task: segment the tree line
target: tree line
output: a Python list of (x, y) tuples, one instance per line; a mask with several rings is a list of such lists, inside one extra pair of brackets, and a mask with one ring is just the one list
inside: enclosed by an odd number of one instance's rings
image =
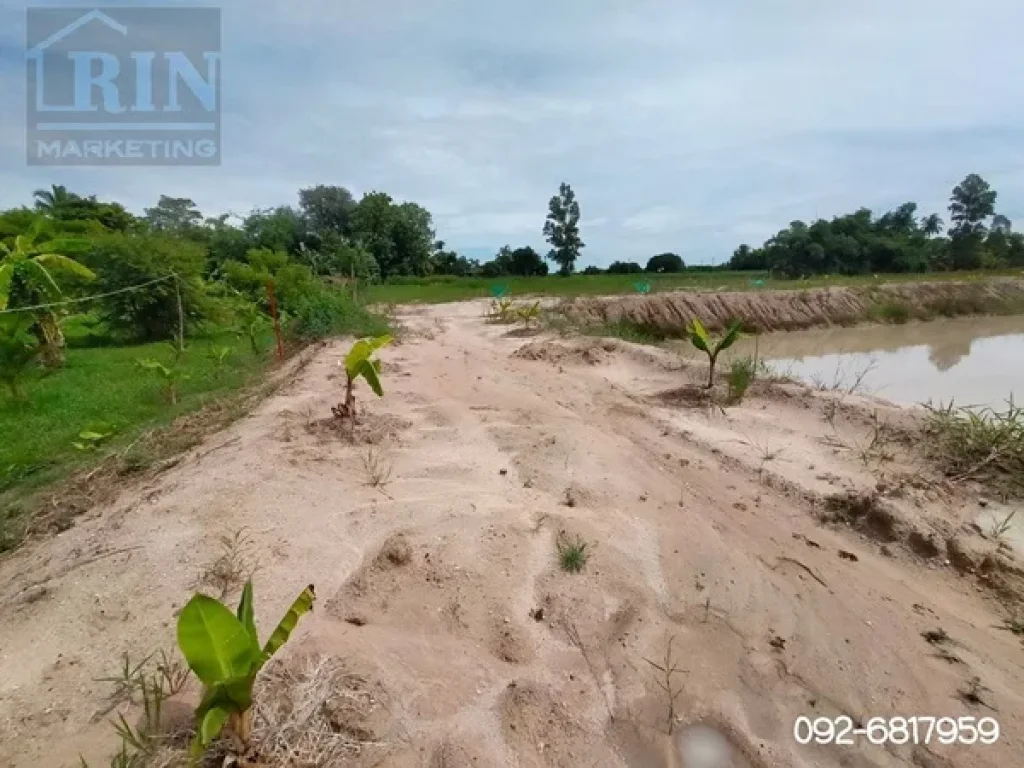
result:
[(737, 270), (765, 270), (789, 277), (822, 274), (851, 275), (869, 273), (923, 272), (1024, 266), (1024, 234), (1013, 232), (1011, 220), (996, 212), (997, 192), (980, 176), (972, 173), (952, 190), (949, 205), (949, 228), (944, 237), (945, 222), (937, 212), (919, 217), (917, 203), (909, 202), (877, 217), (867, 208), (828, 220), (820, 219), (809, 225), (797, 220), (756, 248), (741, 244), (734, 253), (727, 267)]

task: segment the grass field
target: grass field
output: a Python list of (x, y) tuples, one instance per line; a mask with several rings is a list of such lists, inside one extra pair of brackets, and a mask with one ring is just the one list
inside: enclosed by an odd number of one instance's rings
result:
[[(157, 373), (138, 367), (137, 359), (153, 359), (170, 366), (175, 353), (167, 342), (132, 346), (67, 349), (65, 367), (54, 373), (37, 372), (24, 383), (25, 397), (17, 400), (6, 393), (0, 394), (0, 432), (6, 436), (0, 447), (0, 530), (8, 514), (16, 514), (13, 497), (59, 479), (113, 448), (126, 445), (145, 429), (169, 423), (179, 415), (196, 410), (211, 399), (231, 393), (258, 377), (270, 363), (270, 352), (255, 357), (247, 340), (243, 344), (233, 334), (190, 340), (178, 366), (188, 375), (179, 381), (177, 403), (169, 404), (163, 383)], [(83, 431), (110, 435), (93, 447), (79, 436)], [(227, 347), (232, 350), (220, 364), (212, 353), (213, 349)], [(85, 450), (74, 447), (75, 442), (84, 444)]]
[(440, 303), (478, 298), (490, 298), (495, 287), (504, 286), (510, 296), (593, 296), (637, 293), (637, 284), (649, 284), (650, 292), (691, 290), (696, 291), (779, 290), (829, 286), (868, 286), (886, 282), (908, 282), (981, 279), (996, 276), (1021, 276), (1021, 270), (995, 272), (973, 272), (852, 276), (824, 276), (801, 280), (769, 278), (765, 273), (720, 271), (712, 272), (690, 271), (678, 274), (662, 275), (639, 274), (627, 275), (574, 275), (570, 277), (549, 276), (541, 277), (470, 278), (444, 277), (407, 279), (366, 287), (362, 296), (371, 303), (399, 304), (408, 303)]

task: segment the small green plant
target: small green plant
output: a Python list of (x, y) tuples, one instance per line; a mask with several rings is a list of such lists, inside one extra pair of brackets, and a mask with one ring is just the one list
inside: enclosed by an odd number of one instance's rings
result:
[(489, 317), (492, 321), (501, 323), (510, 322), (514, 319), (516, 313), (514, 303), (514, 301), (510, 298), (499, 297), (492, 300), (490, 307), (491, 309)]
[(78, 436), (78, 439), (71, 444), (78, 450), (83, 451), (95, 451), (115, 433), (112, 428), (104, 426), (92, 426), (81, 431)]
[(266, 663), (288, 640), (301, 617), (312, 609), (315, 596), (312, 584), (303, 590), (290, 607), (261, 649), (257, 635), (252, 584), (250, 580), (245, 586), (236, 612), (232, 613), (222, 602), (198, 593), (182, 609), (177, 626), (178, 644), (190, 668), (203, 684), (204, 693), (195, 713), (197, 732), (192, 744), (191, 752), (194, 762), (198, 760), (226, 726), (237, 740), (242, 755), (251, 747), (253, 688), (257, 675)]
[(885, 302), (877, 307), (875, 311), (871, 313), (883, 321), (888, 323), (897, 324), (906, 324), (911, 318), (911, 309), (905, 304), (894, 302)]
[(753, 358), (745, 357), (732, 361), (727, 377), (729, 396), (729, 402), (738, 403), (742, 401), (749, 387), (756, 377), (757, 373), (757, 363)]
[(149, 359), (137, 359), (136, 363), (140, 368), (153, 372), (161, 381), (163, 385), (165, 398), (170, 405), (176, 405), (178, 401), (178, 387), (180, 382), (190, 378), (178, 365), (177, 360), (171, 366), (167, 366), (155, 360)]
[(247, 338), (253, 355), (257, 357), (261, 355), (260, 345), (263, 334), (271, 327), (271, 319), (260, 307), (253, 303), (246, 302), (238, 312), (238, 325), (235, 332), (241, 338)]
[(343, 360), (343, 366), (346, 376), (345, 401), (333, 409), (334, 415), (341, 419), (349, 419), (354, 428), (356, 413), (354, 387), (357, 380), (362, 377), (378, 397), (383, 397), (383, 392), (379, 377), (380, 361), (374, 357), (377, 350), (391, 343), (392, 338), (389, 334), (372, 338), (362, 339), (356, 342)]
[(207, 356), (214, 364), (214, 376), (219, 375), (225, 367), (228, 359), (233, 351), (231, 347), (223, 346), (217, 346), (212, 348), (207, 352)]
[(920, 444), (928, 455), (937, 462), (942, 470), (955, 481), (974, 479), (987, 481), (1013, 495), (1024, 493), (1024, 408), (1015, 405), (1011, 397), (1005, 411), (986, 408), (956, 407), (952, 402), (946, 406), (925, 406), (928, 410), (924, 430), (926, 438)]
[(516, 311), (518, 318), (524, 325), (526, 329), (532, 328), (534, 323), (539, 319), (541, 312), (540, 302), (537, 301), (532, 304), (525, 304), (518, 307)]
[(563, 535), (558, 538), (557, 547), (561, 569), (569, 573), (578, 573), (582, 571), (589, 558), (586, 542), (579, 536), (569, 538)]
[(688, 331), (689, 338), (692, 345), (699, 350), (705, 352), (708, 357), (709, 365), (709, 376), (706, 388), (711, 389), (714, 384), (714, 374), (716, 364), (719, 354), (730, 347), (740, 338), (742, 326), (742, 321), (735, 321), (730, 324), (722, 338), (716, 340), (710, 337), (699, 318), (694, 318)]
[(992, 521), (991, 533), (993, 537), (999, 539), (1006, 535), (1013, 528), (1013, 522), (1019, 510), (1014, 508), (1002, 518), (998, 518)]
[(41, 353), (41, 348), (31, 330), (33, 319), (23, 314), (0, 315), (0, 376), (13, 398), (20, 399), (24, 397), (22, 382), (29, 372), (34, 368)]

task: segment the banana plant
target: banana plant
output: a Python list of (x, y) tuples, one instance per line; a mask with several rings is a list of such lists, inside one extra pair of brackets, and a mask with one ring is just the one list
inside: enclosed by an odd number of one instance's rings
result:
[(384, 396), (379, 377), (380, 369), (380, 361), (374, 357), (377, 350), (391, 343), (393, 339), (389, 334), (377, 337), (361, 339), (355, 343), (342, 362), (346, 377), (345, 401), (333, 409), (335, 416), (349, 419), (354, 429), (356, 413), (354, 387), (359, 378), (363, 378), (378, 397)]
[(203, 696), (195, 711), (197, 731), (190, 748), (194, 764), (226, 726), (239, 741), (243, 754), (249, 750), (252, 732), (253, 688), (257, 675), (266, 663), (288, 640), (301, 617), (312, 609), (315, 597), (313, 585), (306, 587), (294, 601), (265, 644), (261, 648), (256, 630), (253, 588), (250, 580), (245, 584), (238, 607), (234, 613), (220, 601), (202, 594), (195, 594), (180, 612), (177, 625), (177, 641), (188, 665), (203, 685)]
[[(39, 217), (26, 234), (16, 235), (12, 246), (0, 242), (0, 311), (7, 308), (17, 288), (24, 303), (32, 305), (53, 303), (59, 300), (63, 294), (53, 275), (52, 270), (67, 272), (89, 280), (96, 278), (94, 273), (86, 267), (63, 253), (81, 250), (87, 245), (83, 240), (71, 238), (44, 239), (45, 218)], [(63, 337), (56, 314), (50, 309), (36, 310), (34, 330), (42, 348), (43, 360), (51, 367), (62, 363)]]
[(538, 300), (532, 304), (525, 304), (518, 307), (517, 312), (519, 318), (524, 324), (527, 329), (531, 328), (534, 322), (539, 318), (541, 313), (540, 302)]
[(137, 359), (136, 363), (140, 368), (151, 371), (163, 381), (165, 397), (170, 405), (176, 405), (178, 400), (178, 383), (191, 377), (175, 364), (171, 366), (167, 366), (155, 360), (149, 359)]
[(507, 322), (512, 318), (515, 311), (514, 302), (511, 298), (499, 298), (492, 299), (491, 306), (491, 311), (490, 315), (491, 319), (497, 322)]
[(20, 399), (23, 395), (21, 384), (24, 377), (35, 364), (41, 350), (35, 337), (29, 330), (34, 320), (21, 313), (0, 315), (0, 378), (7, 386), (13, 398)]
[(716, 363), (720, 353), (733, 345), (741, 336), (742, 321), (735, 321), (730, 324), (722, 338), (718, 339), (711, 338), (699, 318), (694, 318), (688, 331), (690, 342), (696, 348), (706, 353), (709, 361), (709, 376), (706, 388), (711, 389), (714, 384), (714, 375)]

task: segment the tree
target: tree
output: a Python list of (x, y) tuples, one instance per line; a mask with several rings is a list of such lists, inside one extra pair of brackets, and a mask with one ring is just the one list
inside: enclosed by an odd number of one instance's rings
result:
[(682, 272), (685, 267), (683, 259), (679, 255), (672, 253), (662, 253), (650, 258), (644, 271), (656, 273), (675, 273)]
[(281, 251), (294, 255), (300, 253), (300, 247), (308, 237), (306, 223), (302, 215), (295, 209), (289, 206), (279, 206), (274, 208), (256, 209), (243, 221), (242, 228), (248, 238), (250, 247), (262, 248)]
[[(113, 328), (126, 333), (135, 339), (151, 341), (175, 338), (179, 328), (179, 295), (184, 322), (193, 328), (204, 319), (206, 306), (204, 284), (202, 278), (205, 265), (205, 250), (200, 243), (161, 234), (128, 235), (111, 234), (94, 239), (91, 251), (82, 258), (97, 272), (97, 291), (107, 295), (100, 304), (106, 322)], [(125, 290), (144, 283), (152, 283), (139, 290)]]
[(598, 267), (592, 265), (585, 268), (582, 272), (583, 276), (584, 275), (590, 276), (603, 274), (603, 271)]
[(548, 266), (539, 254), (531, 246), (517, 248), (509, 253), (509, 274), (523, 276), (543, 276), (548, 274)]
[(941, 234), (944, 227), (943, 221), (940, 215), (935, 212), (921, 219), (920, 226), (921, 230), (926, 237), (933, 237)]
[(982, 264), (982, 252), (985, 234), (987, 233), (986, 220), (993, 215), (997, 194), (980, 176), (971, 173), (952, 192), (950, 204), (951, 221), (950, 236), (952, 247), (953, 268), (958, 269), (978, 269)]
[(953, 190), (949, 207), (952, 225), (950, 232), (953, 238), (985, 233), (984, 221), (993, 215), (997, 194), (980, 176), (971, 173)]
[(542, 233), (553, 248), (546, 257), (559, 265), (559, 274), (563, 276), (571, 275), (575, 263), (585, 245), (581, 240), (579, 231), (580, 207), (570, 186), (564, 182), (560, 185), (559, 194), (549, 200), (549, 212)]
[(629, 262), (615, 261), (608, 267), (607, 272), (609, 274), (638, 274), (644, 271), (642, 267), (637, 262)]
[(998, 233), (1007, 234), (1012, 231), (1012, 223), (1010, 219), (1004, 215), (1000, 214), (997, 214), (993, 216), (990, 229), (992, 233)]
[(194, 201), (188, 198), (173, 198), (161, 194), (156, 207), (144, 209), (145, 218), (154, 231), (174, 233), (181, 235), (198, 226), (202, 222), (203, 218)]
[(65, 186), (61, 185), (52, 185), (49, 190), (43, 189), (36, 190), (33, 194), (36, 210), (48, 214), (53, 214), (61, 208), (79, 196), (69, 192)]
[[(50, 304), (60, 299), (64, 294), (53, 276), (53, 271), (69, 273), (91, 281), (95, 276), (92, 271), (66, 254), (80, 249), (83, 245), (79, 240), (52, 238), (47, 221), (39, 217), (27, 232), (16, 236), (11, 246), (0, 242), (0, 311), (10, 306), (14, 308)], [(50, 307), (32, 310), (36, 322), (32, 328), (41, 345), (44, 362), (51, 367), (59, 366), (63, 359), (62, 349), (64, 340), (56, 314)]]
[(390, 196), (381, 192), (372, 192), (363, 196), (352, 213), (352, 237), (374, 256), (384, 278), (394, 275), (425, 275), (429, 273), (435, 241), (431, 215), (421, 206), (409, 202), (396, 204)]
[(351, 193), (343, 187), (337, 186), (317, 185), (317, 186), (299, 190), (299, 207), (307, 221), (309, 230), (321, 236), (329, 232), (345, 235), (349, 234), (351, 229), (351, 218), (357, 204)]

